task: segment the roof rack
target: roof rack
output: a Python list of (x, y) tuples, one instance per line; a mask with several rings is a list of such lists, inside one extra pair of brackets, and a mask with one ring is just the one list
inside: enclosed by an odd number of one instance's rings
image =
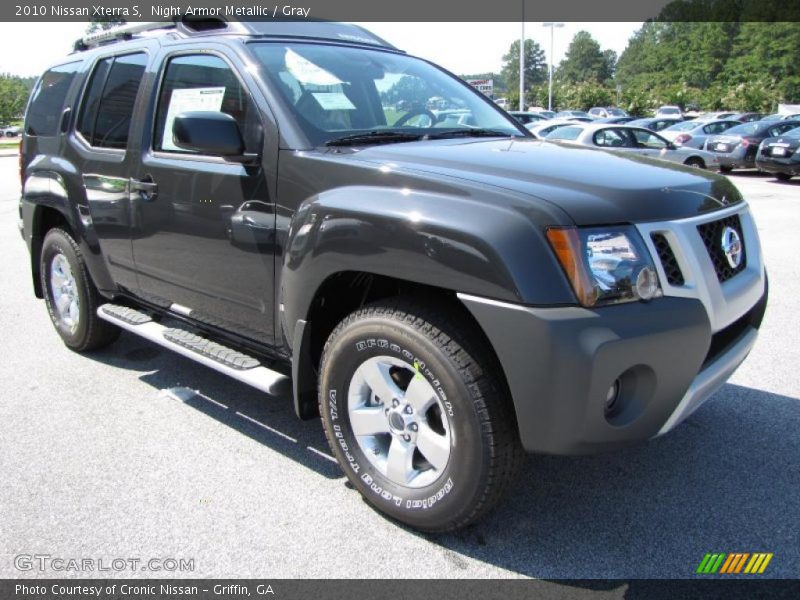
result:
[(76, 51), (85, 50), (105, 44), (118, 41), (131, 39), (137, 34), (150, 31), (169, 29), (173, 29), (177, 26), (175, 22), (161, 21), (163, 22), (142, 22), (126, 24), (89, 34), (76, 41), (74, 46)]

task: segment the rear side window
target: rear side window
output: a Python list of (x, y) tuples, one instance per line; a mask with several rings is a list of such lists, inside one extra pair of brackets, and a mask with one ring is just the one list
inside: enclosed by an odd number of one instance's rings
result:
[(56, 136), (67, 93), (75, 77), (80, 61), (55, 67), (45, 72), (33, 90), (25, 121), (25, 133), (32, 136)]
[(147, 61), (146, 53), (138, 53), (103, 59), (96, 65), (86, 92), (80, 118), (78, 122), (78, 131), (93, 147), (123, 149), (127, 147), (130, 126), (132, 121), (135, 102), (144, 73)]
[(258, 136), (254, 134), (260, 130), (260, 123), (247, 91), (228, 64), (218, 56), (208, 55), (191, 55), (172, 58), (167, 65), (159, 97), (154, 136), (154, 150), (189, 153), (190, 151), (177, 147), (173, 142), (172, 127), (176, 116), (182, 112), (193, 111), (204, 111), (221, 112), (231, 115), (236, 121), (243, 136), (247, 150), (253, 151)]
[(619, 130), (613, 129), (604, 129), (594, 133), (594, 141), (595, 145), (603, 147), (622, 147), (629, 146), (629, 140), (626, 134)]
[(780, 136), (783, 133), (797, 127), (797, 123), (786, 123), (774, 127), (769, 130), (768, 133), (769, 136), (774, 137)]

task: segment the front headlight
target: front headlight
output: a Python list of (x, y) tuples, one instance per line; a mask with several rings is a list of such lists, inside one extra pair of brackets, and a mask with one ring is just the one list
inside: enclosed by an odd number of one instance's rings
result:
[(598, 228), (551, 228), (547, 230), (547, 237), (581, 304), (586, 307), (590, 307), (641, 300), (649, 300), (661, 294), (657, 274), (651, 258), (637, 230), (632, 226), (619, 226)]

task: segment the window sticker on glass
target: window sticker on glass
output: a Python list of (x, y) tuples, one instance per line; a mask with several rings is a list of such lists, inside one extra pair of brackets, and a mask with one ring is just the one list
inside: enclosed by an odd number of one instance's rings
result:
[(356, 108), (354, 104), (350, 101), (344, 93), (340, 92), (317, 92), (312, 94), (315, 99), (323, 109), (327, 111), (342, 110), (355, 110)]
[(308, 85), (327, 86), (340, 84), (343, 82), (332, 74), (298, 54), (291, 49), (287, 49), (285, 55), (285, 62), (287, 70), (301, 83)]
[(197, 88), (175, 89), (172, 92), (164, 127), (162, 146), (162, 150), (181, 150), (173, 143), (172, 127), (176, 116), (184, 112), (195, 111), (205, 111), (220, 112), (226, 87), (209, 87), (207, 88)]

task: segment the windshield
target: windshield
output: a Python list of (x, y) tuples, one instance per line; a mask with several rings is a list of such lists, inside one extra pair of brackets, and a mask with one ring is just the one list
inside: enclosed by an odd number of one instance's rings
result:
[(659, 113), (667, 115), (672, 114), (680, 114), (680, 110), (678, 108), (672, 107), (661, 107), (663, 108), (659, 109)]
[[(524, 136), (501, 111), (466, 84), (419, 59), (382, 51), (329, 45), (296, 43), (288, 44), (259, 42), (250, 46), (266, 75), (311, 142), (320, 145), (349, 136), (370, 133), (374, 140), (402, 141), (398, 135), (394, 140), (390, 134), (396, 132), (408, 140), (430, 134), (440, 137), (447, 130), (467, 133), (471, 130), (490, 130), (501, 136)], [(379, 138), (374, 132), (386, 134)]]
[(751, 135), (756, 134), (758, 130), (764, 126), (763, 124), (751, 123), (747, 123), (738, 125), (731, 128), (726, 131), (725, 134), (736, 134)]
[(623, 110), (616, 108), (609, 108), (608, 110), (607, 108), (607, 112), (610, 116), (619, 117), (623, 117), (628, 115)]

